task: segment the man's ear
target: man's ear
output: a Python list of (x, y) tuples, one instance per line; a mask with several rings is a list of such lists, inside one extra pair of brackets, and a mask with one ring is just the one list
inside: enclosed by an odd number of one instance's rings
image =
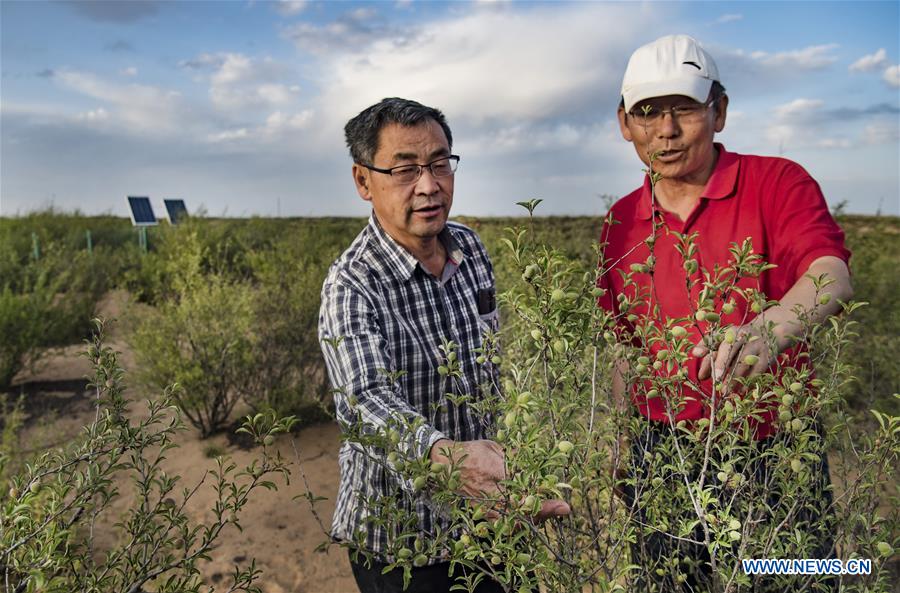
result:
[(358, 193), (363, 200), (370, 201), (372, 200), (372, 195), (370, 189), (370, 184), (371, 180), (369, 174), (369, 170), (362, 166), (354, 163), (352, 166), (352, 176)]
[(617, 115), (621, 133), (624, 139), (629, 142), (632, 142), (633, 138), (630, 130), (627, 125), (626, 119), (627, 115), (623, 107), (620, 106), (617, 111)]
[(715, 129), (716, 133), (722, 132), (725, 126), (727, 113), (727, 108), (729, 100), (727, 94), (723, 94), (716, 104), (716, 108)]

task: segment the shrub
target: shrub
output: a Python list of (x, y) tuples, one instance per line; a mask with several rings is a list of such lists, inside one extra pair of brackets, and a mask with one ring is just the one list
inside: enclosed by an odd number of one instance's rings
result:
[[(614, 402), (609, 381), (616, 361), (627, 361), (626, 390), (636, 387), (676, 409), (684, 376), (680, 372), (693, 346), (680, 327), (693, 319), (666, 320), (662, 325), (639, 307), (641, 299), (619, 303), (634, 330), (624, 332), (611, 315), (597, 307), (596, 267), (530, 240), (528, 229), (515, 229), (505, 242), (522, 282), (505, 294), (503, 396), (486, 400), (484, 420), (497, 419), (495, 439), (506, 448), (507, 477), (496, 494), (475, 498), (459, 495), (459, 460), (438, 468), (428, 460), (403, 457), (410, 448), (395, 436), (414, 434), (415, 424), (397, 424), (375, 438), (355, 424), (345, 427), (348, 440), (423, 490), (445, 510), (450, 524), (423, 537), (398, 509), (411, 506), (391, 498), (366, 501), (368, 517), (394, 530), (391, 568), (408, 571), (413, 561), (406, 547), (415, 541), (418, 555), (443, 556), (497, 580), (508, 590), (588, 591), (652, 590), (648, 583), (666, 577), (668, 590), (678, 590), (699, 563), (706, 564), (712, 579), (699, 588), (714, 593), (760, 590), (812, 590), (824, 577), (750, 576), (742, 571), (741, 558), (872, 558), (872, 575), (838, 578), (846, 591), (889, 591), (892, 582), (888, 561), (897, 545), (898, 501), (893, 486), (900, 448), (900, 418), (874, 411), (875, 429), (851, 442), (844, 398), (854, 371), (846, 362), (846, 345), (854, 338), (856, 305), (846, 304), (844, 314), (816, 327), (807, 324), (802, 342), (808, 353), (808, 366), (744, 379), (724, 379), (712, 395), (710, 419), (678, 424), (649, 441), (642, 422)], [(715, 311), (729, 298), (743, 298), (768, 306), (761, 294), (740, 287), (738, 280), (758, 274), (765, 265), (747, 243), (733, 246), (730, 266), (707, 271), (695, 310)], [(753, 445), (752, 426), (760, 412), (777, 410), (779, 431), (766, 448)], [(535, 525), (532, 518), (544, 499), (562, 498), (573, 508), (570, 516)], [(630, 556), (630, 545), (661, 540), (655, 560), (639, 565)], [(830, 454), (835, 484), (829, 498), (816, 483), (817, 469)], [(716, 315), (702, 313), (709, 326), (705, 339), (718, 343), (730, 337)], [(819, 550), (819, 542), (832, 537), (836, 547)], [(652, 344), (665, 344), (661, 355), (650, 356)], [(691, 237), (682, 237), (684, 253), (690, 253)], [(365, 538), (360, 539), (347, 545), (362, 550)], [(472, 592), (474, 578), (461, 586)]]
[(39, 261), (18, 261), (8, 252), (2, 262), (5, 275), (0, 286), (0, 390), (8, 389), (17, 373), (27, 367), (33, 367), (47, 348), (76, 342), (87, 335), (87, 329), (101, 290), (100, 284), (91, 278), (89, 260), (82, 253), (69, 258), (58, 251), (56, 245), (50, 245)]
[(313, 256), (295, 255), (290, 249), (276, 249), (265, 252), (253, 252), (248, 259), (253, 270), (256, 286), (254, 300), (254, 330), (256, 334), (254, 349), (255, 370), (252, 374), (253, 383), (249, 390), (249, 402), (260, 408), (269, 408), (280, 414), (296, 413), (311, 403), (320, 402), (330, 392), (317, 335), (317, 329), (320, 289), (327, 269), (326, 265)]
[(179, 387), (174, 396), (190, 422), (206, 437), (226, 423), (235, 405), (242, 399), (258, 410), (273, 410), (279, 413), (309, 412), (310, 405), (317, 405), (329, 390), (316, 332), (320, 287), (328, 266), (318, 253), (307, 254), (309, 242), (280, 242), (263, 251), (240, 251), (241, 269), (252, 270), (250, 278), (234, 272), (234, 253), (227, 264), (212, 254), (196, 227), (179, 229), (179, 249), (161, 248), (169, 253), (155, 265), (164, 280), (156, 290), (158, 306), (144, 315), (131, 340), (139, 358), (142, 381), (157, 388), (176, 382)]
[(177, 298), (163, 303), (155, 310), (147, 312), (131, 338), (138, 360), (139, 376), (144, 384), (158, 389), (173, 384), (172, 397), (189, 421), (206, 437), (218, 430), (228, 421), (236, 403), (250, 392), (256, 371), (254, 352), (256, 342), (253, 312), (253, 291), (247, 284), (230, 281), (219, 275), (200, 275), (186, 271), (187, 276), (179, 282)]
[[(123, 373), (114, 351), (103, 344), (103, 324), (98, 322), (98, 330), (86, 352), (93, 365), (97, 404), (96, 418), (85, 430), (82, 437), (68, 448), (42, 454), (17, 475), (13, 475), (0, 493), (0, 586), (5, 593), (33, 592), (66, 593), (72, 591), (137, 593), (148, 588), (161, 593), (184, 593), (215, 590), (203, 586), (197, 563), (208, 558), (221, 532), (230, 525), (240, 527), (240, 513), (256, 490), (277, 487), (268, 478), (276, 474), (287, 476), (286, 463), (268, 447), (273, 435), (289, 430), (293, 420), (259, 416), (248, 418), (241, 429), (263, 446), (261, 457), (240, 471), (228, 458), (219, 458), (198, 485), (183, 485), (178, 476), (167, 476), (162, 463), (177, 445), (172, 440), (183, 427), (169, 389), (161, 398), (149, 401), (149, 415), (137, 422), (130, 419), (128, 404), (124, 397)], [(184, 507), (201, 487), (214, 489), (213, 520), (206, 524), (193, 522)], [(260, 591), (254, 584), (261, 573), (252, 561), (247, 568), (235, 568), (228, 591)], [(126, 480), (131, 483), (132, 500), (122, 516), (111, 517), (113, 500), (121, 497), (120, 484)], [(94, 538), (101, 524), (114, 524), (119, 537), (115, 544), (102, 549)], [(8, 459), (5, 451), (0, 451), (0, 468)]]

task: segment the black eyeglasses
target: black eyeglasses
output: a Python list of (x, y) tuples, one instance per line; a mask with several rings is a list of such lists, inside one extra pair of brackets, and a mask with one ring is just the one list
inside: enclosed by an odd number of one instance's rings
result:
[(628, 115), (640, 123), (649, 124), (654, 124), (661, 121), (663, 114), (668, 113), (675, 119), (683, 123), (693, 123), (700, 120), (705, 113), (709, 106), (715, 103), (716, 99), (711, 99), (704, 103), (688, 103), (672, 106), (667, 109), (658, 108), (648, 105), (636, 107), (629, 111)]
[(460, 157), (456, 155), (449, 155), (451, 156), (442, 157), (426, 164), (414, 164), (402, 165), (387, 169), (383, 169), (361, 163), (357, 163), (370, 170), (384, 174), (390, 175), (395, 182), (402, 184), (408, 184), (416, 182), (420, 178), (424, 168), (428, 168), (432, 176), (438, 178), (452, 175), (457, 169)]

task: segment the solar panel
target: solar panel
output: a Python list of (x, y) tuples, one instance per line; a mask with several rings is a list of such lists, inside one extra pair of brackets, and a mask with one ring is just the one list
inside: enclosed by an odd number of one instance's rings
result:
[(177, 224), (189, 216), (188, 214), (184, 200), (180, 199), (163, 199), (164, 204), (169, 222), (172, 224)]
[(149, 197), (128, 196), (127, 199), (130, 209), (133, 225), (138, 226), (145, 226), (156, 225), (157, 221), (152, 208)]

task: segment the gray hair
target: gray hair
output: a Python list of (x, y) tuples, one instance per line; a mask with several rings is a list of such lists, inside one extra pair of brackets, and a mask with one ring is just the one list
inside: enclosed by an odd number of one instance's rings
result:
[(384, 99), (362, 111), (345, 125), (345, 139), (354, 163), (371, 165), (378, 148), (380, 131), (388, 124), (395, 123), (405, 126), (415, 126), (433, 120), (440, 125), (446, 137), (449, 147), (452, 148), (452, 135), (443, 113), (438, 109), (426, 106), (411, 100), (393, 97)]

